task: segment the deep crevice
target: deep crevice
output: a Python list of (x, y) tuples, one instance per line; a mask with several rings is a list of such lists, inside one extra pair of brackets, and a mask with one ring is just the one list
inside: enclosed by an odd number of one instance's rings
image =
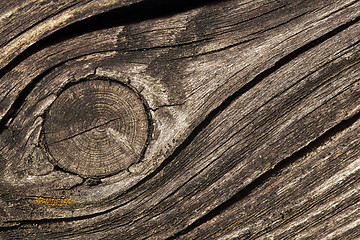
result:
[[(346, 23), (315, 40), (294, 51), (277, 61), (274, 66), (257, 75), (254, 79), (225, 100), (222, 104), (209, 113), (209, 114), (193, 131), (179, 147), (175, 150), (173, 154), (162, 163), (159, 168), (129, 190), (134, 189), (158, 173), (179, 154), (182, 150), (186, 148), (201, 131), (210, 124), (211, 121), (228, 107), (233, 102), (244, 93), (256, 85), (262, 80), (301, 54), (318, 45), (359, 21), (360, 17), (358, 17), (354, 20)], [(268, 171), (246, 187), (240, 191), (227, 201), (211, 211), (207, 214), (199, 219), (182, 231), (168, 239), (173, 239), (189, 232), (204, 223), (210, 220), (243, 197), (248, 194), (260, 184), (261, 184), (274, 174), (278, 173), (282, 169), (290, 164), (287, 162), (295, 161), (300, 155), (305, 154), (315, 148), (318, 144), (320, 145), (336, 133), (348, 127), (360, 118), (360, 114), (359, 113), (347, 120), (345, 120), (329, 130), (320, 137), (301, 150), (293, 154), (292, 156), (281, 161), (274, 170)], [(56, 37), (62, 36), (60, 32), (71, 29), (75, 32), (78, 27), (84, 30), (81, 26), (89, 26), (83, 22), (99, 21), (99, 15), (71, 25), (42, 40), (30, 47), (16, 58), (6, 67), (0, 73), (0, 78), (9, 70), (31, 55), (43, 48), (43, 46), (47, 46), (82, 34), (80, 31), (75, 34), (56, 39)], [(25, 100), (28, 95), (36, 85), (37, 81), (33, 81), (24, 88), (5, 116), (0, 122), (0, 134), (6, 127), (6, 123), (14, 115)], [(79, 217), (55, 219), (27, 220), (18, 221), (22, 224), (12, 227), (0, 227), (0, 231), (5, 231), (9, 229), (16, 228), (24, 224), (43, 224), (55, 222), (67, 222), (91, 218), (111, 211), (118, 207), (114, 207), (103, 212)], [(138, 11), (137, 7), (132, 6), (118, 9), (111, 11), (120, 12), (129, 8), (133, 9), (130, 14), (131, 18), (127, 15), (130, 20), (122, 22), (122, 24), (128, 23), (134, 20), (134, 8)], [(163, 8), (162, 11), (165, 16), (169, 14), (169, 9)], [(189, 1), (182, 1), (179, 5), (187, 5)], [(45, 76), (52, 68), (38, 76)], [(199, 2), (215, 2), (213, 1), (196, 1)], [(187, 10), (190, 6), (186, 6), (183, 10)], [(153, 14), (148, 14), (144, 17), (149, 17)], [(153, 1), (146, 1), (147, 4)], [(164, 1), (155, 1), (160, 3)], [(196, 5), (192, 4), (193, 8)], [(102, 28), (105, 27), (101, 24)]]
[(243, 188), (232, 197), (217, 207), (212, 210), (204, 216), (198, 219), (193, 223), (183, 230), (168, 239), (174, 239), (191, 231), (203, 224), (211, 220), (218, 215), (219, 215), (234, 204), (246, 197), (258, 187), (264, 184), (270, 177), (275, 177), (282, 172), (282, 170), (289, 166), (296, 161), (325, 144), (328, 141), (337, 134), (343, 131), (351, 126), (360, 119), (360, 112), (357, 112), (356, 114), (349, 118), (342, 121), (330, 129), (304, 147), (294, 153), (290, 156), (284, 159), (277, 163), (275, 167), (270, 169), (266, 172), (262, 174), (248, 185)]
[[(318, 147), (328, 140), (337, 133), (342, 131), (350, 126), (360, 118), (360, 112), (350, 118), (342, 121), (306, 146), (289, 157), (284, 159), (277, 164), (275, 168), (268, 171), (260, 176), (228, 200), (223, 203), (195, 221), (187, 227), (166, 240), (172, 240), (193, 230), (203, 224), (209, 221), (229, 207), (246, 196), (258, 186), (264, 183), (270, 177), (278, 174), (281, 170), (307, 153), (310, 152)], [(360, 20), (360, 16), (353, 20), (340, 26), (294, 51), (277, 61), (274, 66), (264, 71), (258, 75), (250, 82), (245, 85), (231, 96), (226, 99), (222, 104), (211, 112), (204, 121), (200, 123), (183, 143), (178, 147), (181, 148), (175, 150), (174, 154), (179, 152), (187, 147), (192, 141), (210, 122), (230, 105), (234, 101), (244, 93), (252, 88), (265, 78), (276, 71), (283, 66), (303, 53), (320, 44), (356, 23)], [(164, 163), (172, 160), (174, 157), (170, 156), (171, 160), (167, 159)], [(159, 171), (165, 167), (168, 163), (165, 163)]]
[(8, 231), (10, 230), (19, 228), (25, 225), (38, 225), (56, 223), (63, 222), (61, 223), (70, 222), (92, 218), (108, 213), (114, 210), (114, 208), (110, 208), (110, 209), (96, 213), (91, 214), (82, 216), (65, 218), (43, 219), (30, 220), (10, 221), (4, 223), (11, 223), (18, 224), (14, 226), (4, 227), (0, 227), (0, 232)]
[(18, 34), (11, 38), (7, 41), (0, 45), (0, 48), (4, 47), (12, 41), (20, 36), (25, 33), (32, 28), (33, 28), (43, 22), (50, 19), (55, 16), (79, 4), (79, 2), (75, 2), (77, 3), (74, 3), (49, 15), (42, 19), (41, 19), (37, 22), (29, 26), (25, 29), (18, 33)]
[[(226, 0), (197, 0), (195, 1), (187, 0), (176, 2), (161, 0), (145, 0), (145, 1), (128, 6), (118, 8), (88, 18), (74, 23), (59, 30), (33, 44), (16, 57), (8, 64), (0, 70), (0, 79), (8, 72), (30, 56), (49, 46), (77, 37), (90, 32), (128, 24), (139, 22), (150, 19), (165, 17), (170, 17), (175, 14), (203, 6), (204, 5), (215, 4), (218, 2), (228, 1)], [(33, 89), (39, 80), (39, 76), (44, 76), (56, 67), (54, 66), (44, 72), (27, 85), (19, 94), (14, 102), (4, 116), (0, 121), (0, 134), (6, 129), (6, 125), (9, 120), (14, 117), (27, 97)]]
[(195, 128), (190, 134), (175, 150), (167, 159), (163, 161), (160, 165), (155, 171), (148, 175), (138, 183), (129, 189), (127, 192), (133, 191), (141, 185), (153, 177), (161, 171), (183, 150), (188, 147), (198, 134), (211, 123), (212, 120), (214, 119), (234, 102), (238, 98), (246, 92), (257, 85), (259, 83), (265, 78), (279, 69), (300, 55), (308, 51), (312, 48), (320, 44), (356, 23), (360, 20), (360, 17), (357, 18), (336, 28), (333, 30), (314, 40), (295, 50), (282, 58), (275, 63), (272, 67), (267, 69), (259, 74), (251, 81), (246, 84), (232, 95), (223, 101), (220, 105), (210, 112), (202, 122), (198, 125)]
[(146, 0), (139, 3), (110, 10), (74, 23), (56, 31), (50, 35), (40, 40), (29, 47), (25, 50), (0, 71), (0, 79), (8, 71), (16, 66), (25, 59), (44, 48), (82, 35), (91, 32), (143, 21), (156, 18), (162, 18), (171, 17), (172, 15), (200, 7), (204, 5), (214, 4), (217, 2), (223, 2), (229, 0), (194, 0), (196, 1), (186, 0), (175, 2), (164, 0)]
[(38, 79), (41, 79), (53, 70), (56, 66), (50, 68), (41, 74), (37, 77), (31, 82), (27, 85), (25, 87), (19, 94), (19, 95), (15, 100), (8, 111), (7, 112), (1, 120), (0, 118), (0, 135), (6, 128), (7, 130), (7, 125), (10, 120), (14, 118), (26, 100), (27, 96), (32, 92), (36, 85), (38, 81)]

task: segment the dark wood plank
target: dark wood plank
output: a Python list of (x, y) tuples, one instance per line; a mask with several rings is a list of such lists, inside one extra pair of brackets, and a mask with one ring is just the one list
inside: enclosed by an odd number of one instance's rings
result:
[[(333, 195), (311, 189), (299, 189), (298, 195), (288, 195), (295, 187), (286, 184), (286, 171), (297, 176), (309, 168), (306, 162), (311, 162), (312, 157), (304, 157), (295, 162), (299, 167), (288, 166), (279, 176), (271, 178), (243, 200), (235, 202), (210, 221), (206, 221), (209, 212), (220, 207), (269, 171), (321, 137), (325, 132), (335, 131), (346, 119), (359, 116), (359, 38), (360, 34), (359, 13), (360, 1), (343, 1), (277, 1), (221, 1), (168, 16), (99, 29), (58, 41), (50, 42), (28, 55), (19, 55), (21, 60), (5, 67), (1, 73), (0, 108), (1, 123), (0, 127), (1, 193), (0, 197), (2, 234), (6, 239), (26, 237), (36, 239), (62, 238), (163, 239), (173, 236), (186, 239), (249, 236), (267, 238), (271, 235), (278, 238), (312, 233), (298, 230), (308, 226), (319, 232), (325, 225), (301, 224), (295, 215), (283, 213), (290, 208), (308, 215), (314, 214), (325, 218), (321, 211), (308, 212), (300, 209), (311, 202), (308, 196), (317, 196), (328, 199), (329, 203), (317, 202), (314, 206), (322, 207), (347, 222), (336, 234), (356, 233), (356, 215), (349, 210), (334, 212), (329, 204), (337, 199), (352, 200), (341, 193), (345, 185), (327, 185), (335, 189)], [(49, 110), (58, 105), (62, 113), (73, 106), (61, 105), (61, 92), (70, 85), (76, 86), (81, 82), (91, 83), (105, 78), (133, 89), (143, 101), (150, 120), (150, 139), (144, 152), (136, 151), (137, 158), (113, 176), (105, 177), (95, 174), (79, 174), (79, 170), (56, 163), (46, 145), (46, 132), (58, 132), (56, 125), (45, 125), (49, 121)], [(354, 155), (347, 160), (339, 160), (338, 172), (331, 170), (328, 164), (322, 165), (319, 171), (304, 176), (305, 180), (321, 187), (320, 172), (327, 180), (348, 169), (356, 172)], [(266, 217), (272, 209), (263, 199), (269, 197), (264, 193), (277, 191), (282, 183), (285, 190), (277, 205), (273, 205), (276, 216), (267, 221)], [(308, 155), (317, 156), (319, 151), (331, 152), (341, 140), (330, 140)], [(233, 216), (243, 213), (246, 205), (255, 217), (234, 223)], [(87, 115), (81, 113), (74, 122), (86, 123)], [(91, 124), (79, 132), (87, 132), (97, 126)], [(121, 6), (115, 2), (100, 11)], [(280, 214), (284, 214), (284, 223), (278, 226)], [(350, 189), (356, 189), (356, 178), (348, 178), (354, 182)], [(336, 229), (329, 227), (326, 233), (335, 234)], [(48, 33), (58, 30), (59, 26), (55, 24)], [(86, 12), (82, 19), (98, 12)], [(24, 42), (19, 49), (26, 48), (31, 44)], [(251, 229), (245, 233), (238, 230), (244, 227)], [(294, 177), (294, 184), (305, 184)], [(3, 58), (4, 65), (13, 57)], [(56, 158), (61, 159), (60, 151)]]
[(249, 195), (238, 196), (239, 200), (214, 218), (187, 234), (178, 239), (288, 239), (355, 239), (359, 237), (359, 203), (360, 195), (359, 174), (359, 129), (360, 123), (358, 115), (357, 121), (347, 128), (339, 132), (332, 132), (314, 149), (307, 152), (303, 156), (297, 157), (290, 164), (275, 172), (262, 185), (255, 187)]
[(0, 33), (2, 37), (0, 44), (2, 51), (0, 54), (0, 69), (5, 66), (18, 55), (34, 43), (56, 31), (72, 23), (118, 7), (127, 6), (140, 2), (142, 0), (108, 1), (93, 1), (89, 0), (80, 2), (71, 0), (50, 1), (46, 0), (37, 1), (35, 0), (27, 1), (22, 0), (14, 2), (9, 2), (3, 1), (0, 5), (0, 27)]

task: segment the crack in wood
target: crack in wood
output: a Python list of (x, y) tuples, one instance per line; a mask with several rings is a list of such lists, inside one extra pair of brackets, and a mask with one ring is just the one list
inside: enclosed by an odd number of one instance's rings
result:
[[(170, 237), (167, 240), (175, 239), (193, 230), (202, 224), (210, 220), (243, 197), (249, 194), (251, 191), (264, 182), (275, 173), (287, 166), (292, 162), (319, 146), (332, 136), (350, 126), (357, 120), (360, 118), (360, 113), (358, 113), (348, 120), (344, 120), (332, 128), (327, 131), (322, 135), (311, 143), (292, 155), (291, 157), (283, 159), (275, 166), (274, 166), (266, 172), (261, 175), (231, 198), (217, 207), (210, 211), (205, 215), (195, 221), (184, 229)], [(211, 121), (209, 118), (213, 119), (224, 110), (237, 98), (242, 94), (249, 90), (262, 80), (298, 56), (348, 28), (360, 21), (360, 17), (354, 18), (354, 20), (340, 26), (317, 39), (314, 40), (279, 60), (275, 65), (256, 76), (253, 81), (250, 82), (227, 99), (217, 108), (211, 112), (204, 122), (200, 123), (198, 127), (202, 125), (205, 121), (207, 124), (198, 130), (196, 134), (190, 139), (188, 145), (189, 145), (199, 132), (208, 125)], [(358, 60), (350, 66), (352, 66), (359, 62)], [(191, 133), (193, 134), (197, 128)]]
[(239, 97), (246, 92), (255, 86), (263, 79), (270, 75), (289, 62), (303, 53), (320, 44), (356, 23), (360, 20), (360, 17), (357, 17), (356, 19), (340, 26), (303, 46), (282, 58), (271, 67), (258, 75), (251, 81), (235, 93), (229, 97), (218, 107), (213, 110), (191, 133), (185, 140), (184, 142), (177, 147), (173, 154), (166, 159), (154, 172), (148, 175), (142, 180), (137, 184), (130, 188), (126, 193), (134, 191), (141, 185), (153, 177), (165, 168), (180, 152), (188, 147), (196, 136), (211, 123), (212, 120), (222, 112), (233, 102)]
[(182, 103), (168, 104), (158, 106), (154, 108), (150, 108), (151, 111), (155, 112), (160, 109), (162, 108), (166, 108), (171, 107), (181, 106), (185, 104), (185, 102)]
[[(121, 118), (116, 118), (107, 121), (103, 123), (92, 127), (81, 131), (77, 133), (67, 137), (51, 142), (47, 143), (49, 145), (55, 144), (60, 142), (68, 140), (85, 133), (104, 126), (108, 125), (110, 123), (120, 119)], [(45, 135), (49, 133), (44, 132)]]
[(60, 13), (64, 12), (69, 9), (79, 4), (79, 2), (74, 2), (76, 3), (71, 4), (68, 6), (62, 9), (51, 14), (40, 20), (40, 21), (33, 24), (28, 27), (2, 44), (1, 43), (0, 48), (7, 45), (8, 44), (12, 41), (20, 36), (31, 29), (32, 28), (47, 20), (48, 20)]
[(203, 224), (209, 221), (226, 210), (232, 205), (240, 201), (247, 196), (258, 187), (266, 182), (269, 178), (274, 177), (281, 171), (300, 159), (307, 154), (322, 146), (334, 136), (339, 133), (346, 130), (348, 128), (353, 124), (360, 119), (360, 112), (358, 112), (348, 119), (342, 121), (332, 128), (328, 130), (320, 136), (290, 156), (282, 160), (275, 165), (274, 165), (245, 187), (238, 192), (232, 197), (226, 201), (210, 211), (205, 215), (198, 219), (188, 226), (183, 230), (166, 239), (168, 240), (172, 240), (177, 238), (188, 233)]
[[(146, 177), (137, 184), (129, 189), (126, 193), (136, 191), (136, 188), (162, 171), (178, 154), (186, 149), (194, 140), (197, 135), (206, 128), (215, 118), (229, 107), (238, 98), (261, 82), (265, 78), (278, 70), (283, 66), (289, 63), (297, 57), (351, 26), (359, 21), (360, 17), (354, 18), (354, 20), (342, 25), (318, 38), (291, 52), (283, 57), (273, 65), (257, 75), (248, 83), (239, 89), (208, 114), (205, 118), (188, 136), (162, 164), (152, 173)], [(196, 219), (174, 235), (168, 238), (169, 239), (180, 237), (214, 218), (220, 214), (235, 203), (239, 201), (265, 182), (271, 177), (275, 176), (282, 170), (288, 167), (291, 163), (296, 161), (302, 156), (312, 151), (325, 143), (333, 136), (349, 127), (360, 118), (359, 112), (350, 118), (342, 121), (331, 128), (310, 143), (288, 157), (284, 158), (278, 163), (273, 165), (267, 170), (252, 182), (243, 188), (230, 198), (213, 209)], [(12, 229), (20, 228), (24, 225), (66, 222), (89, 219), (108, 213), (123, 206), (132, 200), (129, 201), (103, 211), (92, 214), (72, 218), (46, 218), (38, 220), (9, 221), (8, 224), (17, 224), (17, 226), (6, 227), (0, 228), (0, 230), (6, 229), (4, 231)], [(0, 134), (5, 130), (9, 120), (17, 114), (28, 96), (37, 83), (42, 78), (37, 78), (24, 88), (1, 120), (0, 123)], [(176, 105), (168, 104), (170, 105), (163, 105), (154, 109), (148, 108), (155, 112), (161, 107), (171, 107)], [(360, 62), (357, 61), (343, 68), (340, 72), (349, 68)], [(326, 79), (325, 81), (337, 76), (339, 71)], [(176, 224), (179, 224), (184, 220), (180, 218), (176, 220)], [(103, 24), (99, 24), (99, 27), (103, 27)], [(174, 195), (176, 190), (170, 194)], [(55, 34), (50, 36), (56, 36), (56, 32)], [(47, 42), (51, 45), (51, 41)], [(195, 43), (191, 41), (189, 44)], [(87, 129), (84, 131), (92, 131)], [(138, 219), (132, 221), (134, 222), (138, 220)]]
[[(0, 78), (2, 78), (4, 74), (22, 62), (22, 61), (40, 50), (57, 43), (71, 39), (89, 32), (100, 30), (142, 21), (149, 19), (170, 16), (174, 14), (186, 11), (191, 9), (198, 8), (206, 4), (208, 5), (223, 1), (225, 0), (200, 0), (196, 1), (186, 0), (180, 2), (174, 3), (170, 1), (162, 1), (158, 0), (150, 1), (143, 1), (129, 6), (125, 6), (108, 11), (85, 19), (71, 24), (61, 29), (42, 39), (30, 46), (7, 64), (4, 68), (0, 69)], [(146, 11), (150, 6), (154, 11)]]

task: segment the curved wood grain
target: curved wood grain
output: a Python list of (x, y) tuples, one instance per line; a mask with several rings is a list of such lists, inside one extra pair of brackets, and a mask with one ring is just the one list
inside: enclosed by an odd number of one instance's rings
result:
[[(357, 130), (359, 115), (360, 1), (245, 1), (212, 1), (186, 7), (187, 1), (180, 7), (167, 10), (168, 2), (124, 1), (73, 3), (69, 1), (32, 6), (41, 12), (48, 8), (49, 16), (43, 20), (22, 2), (0, 6), (0, 20), (5, 22), (0, 32), (11, 34), (3, 42), (0, 68), (0, 186), (0, 236), (6, 239), (147, 239), (246, 239), (343, 238), (353, 239), (358, 237), (358, 193)], [(18, 30), (10, 20), (16, 16), (26, 22)], [(163, 8), (152, 15), (141, 16), (151, 8)], [(90, 25), (102, 19), (95, 27)]]

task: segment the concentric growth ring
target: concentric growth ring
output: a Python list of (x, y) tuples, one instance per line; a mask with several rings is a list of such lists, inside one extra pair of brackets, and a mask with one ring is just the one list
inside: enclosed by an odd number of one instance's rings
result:
[(44, 123), (45, 141), (49, 151), (58, 166), (71, 172), (87, 177), (101, 177), (111, 175), (125, 169), (134, 163), (138, 161), (145, 147), (148, 136), (148, 127), (149, 123), (145, 108), (143, 103), (137, 94), (129, 88), (119, 83), (105, 80), (91, 80), (81, 82), (71, 86), (61, 93), (51, 106)]

